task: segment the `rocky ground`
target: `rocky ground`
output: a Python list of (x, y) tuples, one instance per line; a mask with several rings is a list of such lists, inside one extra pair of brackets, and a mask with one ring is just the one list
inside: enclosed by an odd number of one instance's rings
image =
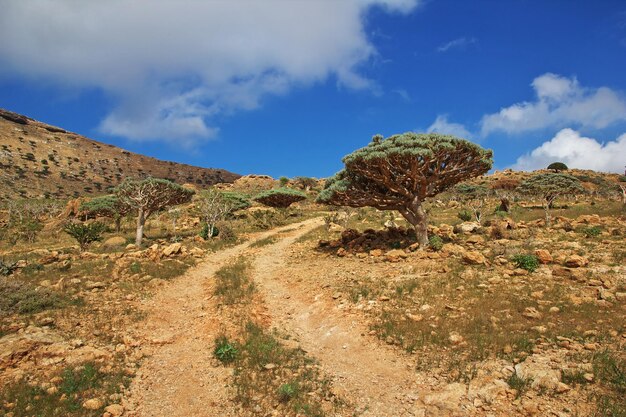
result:
[[(82, 253), (54, 250), (29, 252), (18, 270), (3, 282), (1, 357), (2, 411), (6, 416), (57, 415), (98, 416), (186, 416), (227, 415), (344, 416), (579, 416), (624, 415), (626, 322), (626, 268), (624, 264), (626, 224), (618, 216), (582, 215), (557, 217), (549, 229), (539, 220), (489, 219), (488, 225), (438, 218), (430, 233), (441, 237), (441, 246), (418, 251), (404, 230), (366, 231), (378, 220), (353, 218), (347, 223), (354, 231), (318, 218), (250, 236), (244, 243), (212, 251), (190, 238), (181, 243), (159, 242), (142, 251), (117, 241), (118, 249)], [(518, 255), (533, 255), (539, 263), (532, 267)], [(216, 347), (232, 348), (232, 358)]]

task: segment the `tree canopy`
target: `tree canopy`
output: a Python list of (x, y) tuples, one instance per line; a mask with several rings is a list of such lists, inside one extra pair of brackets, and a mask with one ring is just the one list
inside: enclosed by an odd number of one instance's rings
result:
[(426, 246), (428, 242), (426, 231), (426, 215), (421, 205), (425, 198), (434, 196), (460, 182), (486, 173), (492, 167), (492, 151), (484, 149), (468, 141), (452, 136), (433, 133), (421, 134), (410, 132), (385, 138), (377, 134), (368, 146), (357, 150), (343, 158), (345, 168), (327, 181), (325, 188), (318, 197), (318, 202), (355, 207), (369, 206), (384, 210), (397, 210), (415, 227), (419, 242)]
[(548, 165), (547, 169), (553, 170), (556, 174), (557, 173), (561, 171), (565, 171), (569, 169), (567, 165), (565, 163), (561, 162), (554, 162), (549, 165)]
[(279, 188), (265, 191), (254, 197), (253, 200), (257, 201), (267, 206), (278, 208), (288, 208), (291, 204), (307, 199), (306, 194), (300, 191), (288, 188)]
[(579, 179), (570, 175), (554, 173), (548, 173), (546, 174), (539, 174), (527, 179), (521, 183), (518, 189), (521, 193), (539, 196), (542, 200), (546, 216), (546, 225), (550, 224), (549, 210), (552, 206), (553, 202), (560, 196), (567, 195), (573, 195), (585, 192)]
[(145, 179), (128, 179), (115, 188), (115, 194), (120, 201), (136, 210), (138, 214), (137, 223), (137, 231), (136, 244), (140, 247), (143, 235), (143, 227), (147, 218), (153, 213), (170, 206), (181, 204), (189, 202), (194, 194), (194, 191), (185, 188), (168, 180), (152, 178)]
[(106, 195), (93, 198), (80, 204), (79, 210), (89, 216), (98, 216), (109, 217), (115, 220), (116, 226), (116, 231), (120, 231), (120, 226), (121, 218), (132, 211), (132, 207), (129, 205), (124, 203), (115, 195)]

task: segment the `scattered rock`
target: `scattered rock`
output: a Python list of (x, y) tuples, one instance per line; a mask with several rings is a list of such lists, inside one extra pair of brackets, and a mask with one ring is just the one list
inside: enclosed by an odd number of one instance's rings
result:
[(103, 407), (103, 404), (101, 400), (96, 398), (92, 398), (85, 401), (82, 405), (82, 407), (88, 410), (97, 410)]
[(118, 417), (122, 416), (125, 410), (123, 406), (119, 404), (114, 404), (110, 405), (105, 408), (105, 412), (108, 412), (111, 416), (112, 417)]
[(549, 251), (548, 251), (544, 249), (538, 249), (535, 251), (535, 255), (541, 264), (547, 264), (553, 262), (553, 258)]
[(585, 258), (581, 256), (577, 255), (573, 255), (568, 258), (567, 258), (565, 262), (565, 266), (572, 268), (576, 268), (583, 267), (587, 265), (589, 261)]
[(475, 251), (468, 251), (463, 254), (463, 258), (462, 258), (465, 263), (472, 265), (477, 265), (484, 264), (486, 263), (486, 259), (482, 253)]
[(522, 315), (523, 316), (530, 319), (541, 319), (542, 315), (536, 308), (532, 307), (526, 307)]
[(520, 363), (515, 366), (515, 371), (520, 378), (526, 380), (532, 380), (531, 386), (536, 389), (543, 388), (553, 390), (557, 390), (561, 377), (561, 373), (559, 369), (554, 369), (552, 366), (548, 357), (536, 355), (532, 355), (523, 362)]
[(182, 249), (182, 243), (178, 242), (176, 242), (164, 248), (162, 252), (163, 256), (169, 256), (180, 253)]
[(455, 225), (453, 229), (455, 233), (468, 234), (473, 233), (481, 229), (481, 225), (479, 223), (475, 222), (465, 222)]

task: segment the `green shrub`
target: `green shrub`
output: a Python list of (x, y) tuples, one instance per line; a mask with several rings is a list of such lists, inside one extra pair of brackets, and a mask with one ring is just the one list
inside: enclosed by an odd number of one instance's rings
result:
[(580, 232), (588, 238), (596, 237), (600, 235), (602, 233), (602, 229), (600, 227), (596, 226), (589, 226), (591, 227), (586, 227), (580, 230)]
[(81, 251), (85, 250), (90, 243), (102, 240), (102, 234), (107, 230), (107, 226), (103, 223), (99, 222), (95, 222), (87, 224), (85, 223), (78, 223), (70, 222), (65, 225), (63, 230), (75, 239), (76, 239), (79, 244)]
[(130, 272), (133, 274), (137, 274), (141, 272), (142, 271), (142, 267), (140, 263), (138, 262), (133, 262), (129, 267)]
[(210, 238), (218, 236), (220, 232), (218, 227), (214, 227), (211, 236), (209, 236), (209, 231), (210, 229), (208, 223), (204, 223), (199, 235), (203, 240), (207, 240)]
[(217, 359), (224, 364), (233, 363), (237, 357), (239, 352), (236, 343), (229, 341), (226, 336), (223, 335), (216, 338), (215, 343), (214, 354)]
[(516, 399), (521, 397), (530, 387), (532, 382), (531, 378), (524, 379), (520, 377), (517, 373), (513, 373), (506, 381), (509, 386), (516, 391)]
[(222, 192), (221, 195), (223, 199), (229, 203), (232, 208), (231, 211), (232, 212), (239, 210), (245, 209), (251, 206), (251, 203), (249, 197), (243, 194), (236, 192), (228, 191), (230, 192)]
[(517, 268), (521, 268), (530, 272), (534, 272), (538, 268), (539, 264), (538, 258), (534, 255), (522, 254), (517, 254), (512, 259), (515, 264)]
[(432, 250), (437, 251), (441, 250), (443, 246), (444, 243), (442, 238), (436, 235), (434, 235), (429, 238), (429, 246)]
[(622, 182), (626, 182), (626, 175), (622, 175), (621, 177), (620, 175), (619, 181)]
[(17, 268), (17, 262), (9, 263), (11, 262), (5, 262), (4, 260), (0, 259), (0, 275), (4, 276), (8, 276), (12, 274)]
[(297, 383), (287, 383), (281, 385), (278, 389), (278, 397), (281, 402), (287, 402), (298, 395), (298, 389), (299, 388)]
[(467, 209), (463, 209), (465, 210), (460, 211), (457, 215), (458, 218), (464, 221), (471, 221), (473, 217), (473, 215), (471, 211)]

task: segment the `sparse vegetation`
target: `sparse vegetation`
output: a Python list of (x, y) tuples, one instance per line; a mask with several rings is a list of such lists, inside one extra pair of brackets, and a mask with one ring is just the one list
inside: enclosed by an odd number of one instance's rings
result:
[(69, 222), (63, 228), (64, 232), (73, 237), (79, 244), (80, 250), (84, 251), (89, 245), (91, 243), (102, 240), (103, 233), (107, 230), (107, 226), (103, 223), (99, 222), (85, 223)]
[(535, 255), (523, 254), (518, 254), (513, 257), (512, 260), (517, 268), (523, 269), (529, 272), (533, 272), (539, 267), (539, 263), (538, 259)]

